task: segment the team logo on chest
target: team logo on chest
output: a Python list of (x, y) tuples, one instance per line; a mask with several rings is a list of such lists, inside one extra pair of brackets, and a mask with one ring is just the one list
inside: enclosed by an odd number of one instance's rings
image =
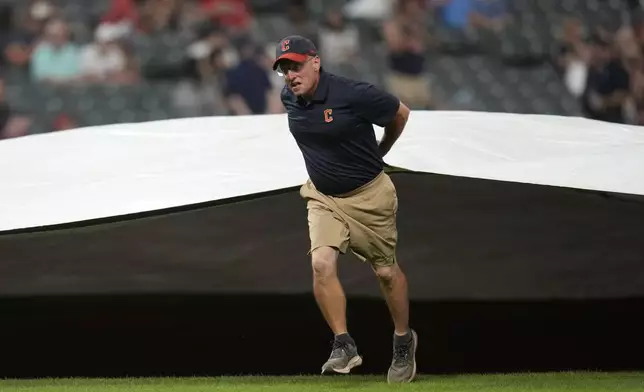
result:
[(328, 123), (332, 122), (333, 120), (332, 113), (332, 109), (325, 109), (324, 112), (324, 121)]

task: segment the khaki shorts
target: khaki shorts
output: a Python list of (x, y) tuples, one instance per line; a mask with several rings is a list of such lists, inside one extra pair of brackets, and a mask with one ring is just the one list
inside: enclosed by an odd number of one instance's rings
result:
[(390, 266), (396, 262), (397, 229), (396, 220), (398, 205), (397, 193), (394, 184), (386, 173), (382, 172), (374, 180), (347, 194), (339, 196), (328, 196), (321, 193), (317, 190), (310, 180), (301, 187), (300, 194), (307, 202), (309, 232), (311, 244), (309, 254), (319, 247), (326, 246), (337, 248), (343, 255), (349, 249), (363, 262), (367, 261), (375, 266)]

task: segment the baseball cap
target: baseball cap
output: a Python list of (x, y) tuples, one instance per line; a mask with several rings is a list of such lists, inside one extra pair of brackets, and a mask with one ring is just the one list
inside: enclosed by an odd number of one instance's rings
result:
[(276, 69), (280, 60), (287, 59), (296, 62), (303, 62), (307, 60), (308, 56), (315, 56), (318, 54), (315, 46), (312, 41), (304, 37), (298, 35), (286, 36), (281, 40), (276, 49), (275, 60), (272, 67), (275, 72)]

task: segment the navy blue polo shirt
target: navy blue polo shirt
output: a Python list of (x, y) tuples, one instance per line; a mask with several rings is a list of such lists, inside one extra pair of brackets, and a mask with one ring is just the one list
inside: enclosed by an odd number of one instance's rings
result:
[(311, 181), (320, 192), (329, 195), (340, 195), (351, 191), (371, 181), (383, 170), (384, 164), (375, 135), (373, 124), (383, 127), (393, 120), (399, 108), (399, 100), (393, 95), (365, 82), (351, 80), (325, 71), (321, 71), (320, 80), (312, 100), (308, 102), (292, 93), (287, 85), (282, 90), (281, 99), (287, 112), (290, 131), (302, 152), (306, 167)]

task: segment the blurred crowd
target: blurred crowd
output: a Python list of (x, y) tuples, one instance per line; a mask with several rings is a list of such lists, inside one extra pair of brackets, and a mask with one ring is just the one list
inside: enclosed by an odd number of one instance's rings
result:
[(556, 65), (567, 88), (573, 95), (579, 98), (583, 113), (588, 118), (617, 123), (644, 125), (644, 20), (634, 7), (633, 12), (617, 31), (608, 31), (598, 26), (584, 26), (580, 20), (571, 17), (565, 20), (561, 39), (556, 49)]
[[(184, 115), (235, 115), (277, 113), (283, 112), (278, 96), (284, 82), (270, 69), (277, 37), (298, 33), (311, 38), (319, 48), (323, 64), (329, 67), (352, 67), (359, 75), (366, 61), (361, 54), (366, 48), (352, 17), (377, 19), (384, 50), (385, 68), (382, 85), (416, 109), (449, 109), (433, 96), (430, 76), (427, 71), (427, 63), (432, 61), (431, 51), (439, 45), (427, 21), (458, 31), (480, 31), (501, 36), (514, 21), (507, 9), (511, 0), (360, 0), (348, 1), (345, 8), (339, 6), (323, 7), (328, 1), (283, 0), (284, 23), (274, 26), (273, 37), (264, 37), (264, 30), (258, 28), (251, 0), (90, 0), (76, 1), (78, 8), (99, 2), (105, 6), (94, 18), (74, 19), (61, 11), (61, 4), (68, 0), (1, 0), (0, 7), (2, 52), (0, 58), (0, 139), (29, 134), (34, 115), (13, 110), (4, 93), (4, 74), (21, 72), (27, 82), (63, 88), (85, 85), (135, 85), (159, 78), (181, 81), (173, 92), (176, 105)], [(585, 116), (606, 121), (644, 125), (644, 20), (639, 17), (640, 1), (625, 0), (632, 12), (617, 31), (609, 31), (599, 26), (586, 25), (573, 15), (565, 20), (557, 46), (552, 51), (552, 61), (568, 91), (577, 98)], [(185, 60), (178, 66), (143, 71), (136, 43), (142, 38), (162, 35), (170, 34), (185, 40)], [(72, 113), (60, 112), (51, 124), (51, 130), (65, 130), (79, 125)], [(311, 9), (317, 6), (325, 8), (321, 18), (311, 18)]]

